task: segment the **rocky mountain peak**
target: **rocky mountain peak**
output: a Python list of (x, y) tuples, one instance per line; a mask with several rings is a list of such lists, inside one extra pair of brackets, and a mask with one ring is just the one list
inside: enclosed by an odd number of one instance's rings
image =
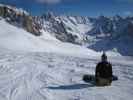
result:
[(24, 29), (33, 34), (37, 36), (40, 35), (41, 35), (40, 29), (41, 31), (41, 26), (38, 26), (40, 25), (36, 22), (35, 21), (33, 17), (28, 13), (22, 9), (17, 9), (16, 7), (4, 5), (1, 4), (0, 7), (0, 16), (2, 17), (8, 22), (13, 25), (24, 28)]

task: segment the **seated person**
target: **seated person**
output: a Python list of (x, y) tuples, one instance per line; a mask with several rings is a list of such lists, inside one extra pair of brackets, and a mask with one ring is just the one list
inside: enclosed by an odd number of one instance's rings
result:
[(105, 53), (104, 52), (102, 56), (101, 57), (102, 62), (101, 60), (101, 62), (97, 64), (95, 72), (96, 84), (98, 86), (106, 86), (111, 85), (112, 81), (112, 65), (107, 61), (107, 57)]

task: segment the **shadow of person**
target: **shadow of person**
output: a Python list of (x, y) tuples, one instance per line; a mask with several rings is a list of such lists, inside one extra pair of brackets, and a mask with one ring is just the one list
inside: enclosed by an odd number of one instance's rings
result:
[(94, 87), (94, 85), (92, 84), (74, 84), (70, 85), (63, 85), (55, 87), (47, 87), (48, 89), (57, 90), (69, 90), (82, 89), (90, 87)]

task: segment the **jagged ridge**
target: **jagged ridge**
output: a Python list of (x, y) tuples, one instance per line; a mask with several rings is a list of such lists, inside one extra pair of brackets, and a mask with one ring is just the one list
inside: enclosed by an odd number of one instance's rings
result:
[(15, 7), (11, 6), (4, 5), (0, 5), (0, 16), (4, 18), (5, 20), (11, 24), (12, 24), (16, 26), (24, 28), (24, 29), (33, 34), (37, 36), (41, 35), (40, 28), (41, 30), (41, 26), (36, 22), (35, 21), (33, 17), (27, 12), (22, 9), (19, 9)]
[[(111, 50), (117, 47), (117, 49), (123, 54), (127, 54), (128, 50), (132, 51), (133, 50), (131, 45), (130, 44), (133, 40), (133, 17), (127, 17), (123, 18), (123, 17), (117, 15), (113, 17), (110, 17), (100, 16), (96, 18), (87, 17), (79, 16), (74, 16), (58, 15), (58, 16), (50, 12), (50, 13), (43, 14), (42, 16), (32, 16), (24, 10), (9, 6), (4, 5), (0, 5), (0, 16), (4, 18), (5, 20), (11, 24), (15, 25), (15, 26), (24, 28), (26, 30), (36, 36), (40, 36), (42, 35), (44, 31), (55, 37), (59, 40), (63, 42), (71, 42), (69, 43), (79, 44), (95, 50), (97, 51), (108, 50), (106, 51)], [(123, 46), (127, 46), (126, 50), (122, 50)], [(128, 46), (124, 44), (128, 41)], [(122, 42), (121, 45), (117, 43)], [(114, 45), (110, 44), (112, 43), (116, 44)], [(112, 45), (109, 47), (107, 46)]]

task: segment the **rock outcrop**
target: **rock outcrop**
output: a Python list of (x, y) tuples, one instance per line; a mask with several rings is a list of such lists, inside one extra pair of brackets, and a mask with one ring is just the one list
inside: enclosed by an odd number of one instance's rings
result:
[(35, 21), (33, 17), (28, 13), (25, 11), (24, 10), (15, 8), (15, 7), (3, 5), (0, 5), (0, 16), (4, 18), (5, 20), (11, 24), (12, 24), (16, 26), (24, 28), (25, 30), (33, 34), (33, 35), (40, 36), (41, 34), (40, 29), (41, 31), (41, 26), (36, 22)]

